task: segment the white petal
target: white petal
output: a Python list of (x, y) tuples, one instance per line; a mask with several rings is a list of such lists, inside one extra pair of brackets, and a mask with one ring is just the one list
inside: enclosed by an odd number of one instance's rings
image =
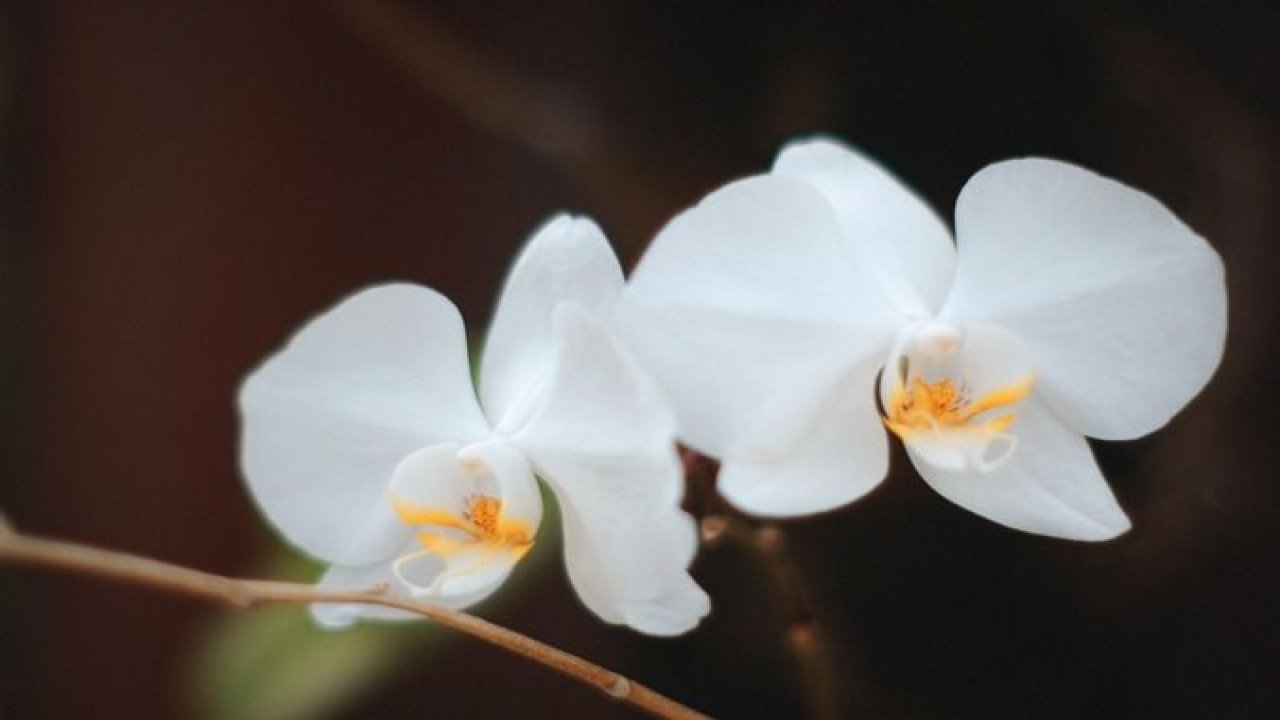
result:
[(533, 404), (548, 371), (546, 367), (553, 343), (552, 316), (554, 308), (562, 302), (577, 302), (589, 307), (605, 307), (616, 298), (623, 286), (623, 275), (617, 260), (602, 231), (591, 220), (560, 215), (537, 230), (514, 264), (505, 284), (489, 331), (482, 363), (480, 389), (485, 408), (497, 426), (510, 430), (518, 427)]
[(1039, 391), (1070, 426), (1085, 434), (1106, 439), (1125, 439), (1143, 435), (1163, 425), (1202, 388), (1220, 361), (1225, 340), (1226, 300), (1222, 263), (1214, 251), (1156, 200), (1143, 193), (1069, 164), (1043, 159), (1024, 159), (993, 164), (972, 177), (957, 203), (957, 230), (960, 254), (955, 288), (943, 314), (999, 324), (1017, 333), (1029, 344), (1038, 373)]
[(705, 197), (699, 204), (677, 216), (661, 230), (631, 276), (627, 290), (632, 298), (650, 304), (707, 308), (740, 315), (794, 319), (827, 324), (861, 327), (880, 318), (866, 318), (878, 298), (866, 286), (871, 276), (842, 237), (830, 204), (819, 191), (801, 180), (780, 176), (757, 176), (728, 184)]
[(763, 516), (784, 517), (824, 512), (852, 502), (876, 487), (886, 474), (888, 462), (886, 433), (874, 400), (874, 386), (880, 362), (872, 360), (864, 363), (825, 394), (823, 405), (804, 412), (808, 417), (790, 421), (793, 426), (803, 431), (797, 443), (776, 455), (760, 444), (742, 445), (723, 459), (717, 486), (726, 499), (742, 511)]
[(675, 507), (653, 509), (646, 513), (631, 504), (625, 484), (647, 482), (642, 473), (619, 468), (621, 476), (574, 477), (573, 469), (559, 471), (554, 460), (548, 472), (568, 481), (572, 491), (558, 493), (563, 514), (566, 567), (575, 590), (586, 605), (605, 622), (626, 625), (645, 634), (667, 636), (689, 632), (711, 610), (708, 596), (689, 576), (687, 568), (696, 549), (697, 537), (693, 519)]
[(620, 332), (663, 386), (679, 417), (681, 438), (700, 450), (721, 457), (753, 427), (771, 423), (765, 408), (788, 403), (778, 395), (819, 393), (862, 358), (887, 349), (899, 316), (879, 299), (866, 276), (843, 245), (829, 204), (810, 186), (790, 178), (767, 176), (736, 182), (711, 194), (701, 204), (677, 217), (659, 234), (632, 277), (619, 308)]
[(512, 441), (539, 466), (550, 454), (588, 466), (652, 462), (660, 471), (632, 490), (665, 503), (676, 503), (683, 492), (680, 479), (667, 474), (668, 464), (676, 462), (674, 432), (676, 423), (656, 385), (602, 323), (589, 315), (585, 309), (575, 305), (562, 305), (555, 313), (556, 348), (546, 396), (537, 413)]
[(562, 306), (556, 313), (557, 350), (553, 380), (541, 411), (513, 441), (526, 451), (559, 500), (564, 514), (566, 561), (571, 580), (586, 605), (606, 621), (625, 624), (651, 634), (677, 634), (691, 629), (710, 607), (706, 596), (691, 580), (686, 571), (697, 543), (691, 518), (679, 510), (682, 470), (674, 447), (674, 423), (652, 384), (603, 327), (577, 306)]
[[(779, 453), (798, 442), (811, 425), (813, 414), (805, 415), (805, 408), (815, 411), (849, 369), (869, 357), (882, 359), (891, 336), (887, 331), (872, 339), (847, 329), (789, 320), (729, 314), (707, 309), (634, 305), (625, 301), (619, 305), (619, 330), (661, 385), (677, 414), (680, 439), (705, 454), (723, 458), (738, 447), (756, 445), (763, 439)], [(874, 404), (873, 395), (863, 399)]]
[(419, 509), (433, 509), (458, 514), (464, 511), (467, 498), (478, 492), (486, 492), (492, 495), (496, 494), (496, 488), (482, 490), (479, 486), (483, 468), (471, 473), (465, 472), (462, 461), (458, 456), (461, 445), (456, 442), (435, 444), (415, 451), (398, 464), (393, 473), (386, 500), (389, 505), (398, 500)]
[(820, 191), (832, 206), (841, 231), (847, 243), (857, 248), (868, 266), (875, 270), (883, 290), (891, 295), (894, 305), (913, 315), (931, 315), (941, 304), (951, 284), (955, 263), (955, 246), (948, 227), (929, 206), (885, 169), (859, 152), (832, 140), (816, 139), (790, 143), (781, 151), (773, 167), (774, 173), (804, 180)]
[(1035, 395), (1021, 402), (1012, 431), (1018, 440), (1016, 451), (1004, 464), (989, 472), (952, 472), (923, 461), (909, 445), (908, 451), (923, 478), (940, 494), (970, 511), (1007, 526), (1033, 533), (1069, 539), (1096, 541), (1110, 539), (1128, 530), (1130, 523), (1101, 474), (1085, 439), (1065, 424)]
[(543, 512), (542, 495), (529, 462), (522, 452), (505, 440), (487, 440), (462, 448), (460, 454), (465, 460), (475, 456), (481, 460), (497, 488), (497, 495), (502, 499), (504, 516), (529, 524), (529, 537), (533, 537), (539, 526)]
[(310, 322), (280, 351), (249, 377), (239, 394), (243, 426), (241, 462), (250, 489), (267, 516), (289, 540), (311, 554), (331, 562), (358, 565), (384, 559), (403, 542), (405, 531), (390, 512), (385, 493), (395, 466), (413, 450), (445, 438), (466, 440), (488, 431), (470, 383), (462, 324), (455, 308), (434, 290), (408, 285), (389, 285), (363, 291)]
[(459, 516), (466, 512), (468, 501), (476, 495), (485, 495), (501, 499), (504, 517), (529, 524), (530, 539), (536, 531), (542, 516), (541, 497), (531, 469), (523, 457), (506, 443), (482, 441), (465, 446), (454, 443), (442, 443), (416, 451), (396, 467), (387, 500), (390, 505), (392, 498), (416, 510), (434, 510)]

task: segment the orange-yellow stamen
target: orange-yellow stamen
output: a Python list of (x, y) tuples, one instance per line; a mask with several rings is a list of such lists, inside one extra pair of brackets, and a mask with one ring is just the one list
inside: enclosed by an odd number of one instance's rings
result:
[(958, 387), (948, 378), (930, 383), (916, 376), (907, 386), (900, 382), (891, 392), (883, 423), (888, 429), (905, 441), (914, 433), (956, 431), (991, 436), (1001, 434), (1013, 423), (1015, 416), (1010, 412), (986, 421), (975, 422), (976, 417), (991, 410), (1011, 406), (1027, 395), (1032, 385), (1031, 378), (1000, 388), (974, 400), (970, 399), (967, 389), (963, 385)]
[(468, 500), (468, 509), (463, 513), (463, 517), (484, 531), (486, 535), (493, 536), (498, 535), (498, 525), (500, 517), (502, 504), (498, 498), (485, 495), (472, 495)]
[(445, 556), (449, 556), (465, 548), (481, 544), (496, 552), (504, 549), (520, 558), (533, 546), (532, 533), (528, 522), (506, 517), (503, 512), (501, 498), (477, 493), (466, 498), (464, 509), (459, 513), (428, 507), (417, 506), (398, 498), (393, 499), (393, 507), (399, 518), (407, 524), (424, 528), (416, 537), (424, 549)]

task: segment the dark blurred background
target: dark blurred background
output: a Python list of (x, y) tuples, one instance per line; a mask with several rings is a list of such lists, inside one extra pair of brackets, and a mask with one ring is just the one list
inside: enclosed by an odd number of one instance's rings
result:
[[(1280, 199), (1280, 5), (1263, 2), (778, 3), (220, 2), (148, 2), (11, 2), (0, 5), (0, 450), (0, 508), (22, 529), (150, 555), (220, 573), (309, 579), (315, 571), (283, 551), (256, 514), (236, 473), (237, 382), (303, 320), (359, 286), (396, 278), (431, 285), (453, 298), (478, 336), (509, 260), (530, 229), (556, 210), (596, 216), (628, 264), (665, 219), (728, 178), (763, 171), (784, 139), (818, 130), (842, 136), (884, 161), (947, 215), (964, 179), (990, 161), (1031, 153), (1071, 160), (1153, 193), (1211, 241), (1226, 259), (1232, 306), (1228, 354), (1214, 382), (1170, 426), (1146, 440), (1094, 446), (1135, 527), (1122, 539), (1097, 546), (1039, 539), (976, 518), (931, 493), (898, 454), (891, 479), (849, 509), (786, 526), (793, 560), (805, 579), (819, 636), (832, 659), (834, 713), (848, 718), (1280, 718), (1280, 395), (1276, 390)], [(206, 718), (631, 717), (635, 714), (541, 668), (420, 624), (331, 635), (313, 630), (297, 608), (237, 614), (196, 601), (38, 571), (0, 569), (0, 718)], [(752, 553), (727, 543), (701, 554), (694, 571), (715, 599), (715, 613), (692, 635), (668, 642), (601, 625), (572, 597), (550, 532), (526, 567), (480, 614), (612, 667), (717, 717), (790, 718), (807, 714), (803, 685), (781, 639), (788, 614)]]

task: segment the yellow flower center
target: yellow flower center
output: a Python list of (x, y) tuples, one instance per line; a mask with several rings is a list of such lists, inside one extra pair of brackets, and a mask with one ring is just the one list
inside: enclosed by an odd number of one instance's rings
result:
[(500, 499), (485, 495), (474, 495), (468, 498), (468, 508), (463, 514), (463, 518), (469, 521), (484, 532), (486, 536), (493, 537), (498, 535), (498, 524), (501, 513), (502, 503)]
[(393, 499), (393, 507), (398, 517), (407, 524), (423, 529), (416, 537), (424, 550), (447, 557), (465, 548), (481, 545), (495, 552), (508, 550), (519, 560), (533, 545), (532, 532), (528, 522), (509, 518), (504, 515), (502, 499), (484, 494), (474, 494), (466, 497), (464, 506), (459, 512), (416, 506), (400, 499)]
[(977, 417), (991, 411), (1012, 406), (1028, 394), (1032, 384), (1032, 377), (998, 389), (973, 400), (967, 388), (946, 378), (933, 382), (916, 377), (906, 384), (899, 382), (891, 392), (883, 422), (889, 430), (907, 442), (920, 433), (935, 433), (958, 432), (991, 438), (1004, 432), (1015, 420), (1014, 414), (1006, 413), (984, 420)]

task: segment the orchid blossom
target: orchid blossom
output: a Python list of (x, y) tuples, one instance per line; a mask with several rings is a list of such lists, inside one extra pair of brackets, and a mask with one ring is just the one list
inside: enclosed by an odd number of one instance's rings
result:
[(957, 200), (954, 242), (946, 226), (924, 203), (875, 163), (834, 141), (811, 140), (784, 147), (770, 173), (730, 183), (675, 218), (660, 232), (633, 274), (622, 306), (626, 336), (672, 398), (685, 442), (722, 460), (719, 488), (741, 510), (771, 517), (823, 512), (855, 500), (876, 486), (887, 473), (887, 429), (902, 440), (921, 477), (940, 494), (969, 510), (1015, 529), (1065, 538), (1101, 541), (1131, 526), (1100, 472), (1084, 436), (1108, 440), (1133, 439), (1161, 427), (1204, 386), (1221, 359), (1225, 337), (1226, 301), (1222, 264), (1212, 248), (1149, 195), (1064, 162), (1031, 158), (995, 163), (972, 177)]
[[(686, 572), (696, 547), (694, 524), (679, 507), (683, 487), (673, 436), (675, 422), (655, 386), (612, 332), (610, 314), (624, 284), (621, 270), (601, 231), (589, 220), (558, 217), (538, 231), (515, 263), (498, 305), (479, 372), (479, 399), (474, 391), (461, 315), (447, 299), (429, 288), (399, 283), (363, 290), (311, 321), (246, 381), (239, 398), (244, 424), (242, 462), (250, 490), (266, 515), (291, 543), (331, 565), (319, 585), (349, 588), (388, 587), (390, 591), (458, 609), (492, 594), (534, 544), (544, 507), (535, 474), (546, 482), (561, 506), (567, 572), (582, 601), (602, 619), (660, 636), (685, 632), (709, 611), (708, 598)], [(322, 624), (341, 627), (362, 618), (399, 619), (411, 617), (396, 610), (352, 605), (316, 605), (312, 612)]]

